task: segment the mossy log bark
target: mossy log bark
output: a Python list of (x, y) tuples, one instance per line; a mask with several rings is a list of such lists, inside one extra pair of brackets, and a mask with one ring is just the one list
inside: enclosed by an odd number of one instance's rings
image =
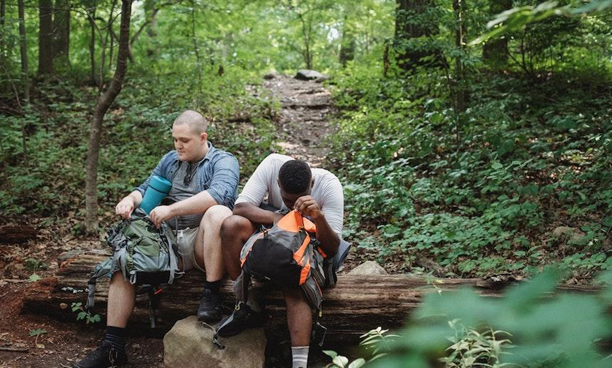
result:
[[(343, 342), (358, 342), (358, 336), (377, 327), (394, 328), (402, 325), (406, 317), (419, 306), (424, 295), (439, 290), (446, 292), (465, 287), (472, 287), (483, 296), (498, 297), (506, 284), (479, 279), (436, 279), (403, 275), (344, 275), (340, 274), (336, 287), (324, 290), (323, 316), (319, 321), (328, 328), (326, 341)], [(65, 320), (76, 320), (76, 315), (70, 308), (72, 302), (86, 302), (86, 290), (89, 274), (95, 265), (107, 258), (102, 251), (66, 254), (60, 255), (60, 266), (55, 276), (40, 281), (29, 287), (24, 298), (23, 312), (49, 315)], [(158, 319), (157, 333), (164, 333), (177, 321), (195, 313), (198, 305), (204, 279), (204, 273), (193, 271), (187, 273), (173, 285), (164, 288), (157, 313)], [(284, 306), (282, 294), (278, 290), (265, 293), (264, 302), (272, 317), (266, 328), (273, 333), (287, 333)], [(157, 334), (149, 329), (148, 297), (138, 294), (136, 308), (130, 322), (132, 331), (143, 334)], [(108, 290), (108, 280), (99, 280), (96, 292), (96, 304), (95, 313), (105, 314)], [(230, 308), (234, 302), (232, 281), (224, 280), (222, 288), (222, 300)], [(563, 289), (584, 292), (595, 292), (596, 288), (586, 286), (582, 287), (563, 287)]]

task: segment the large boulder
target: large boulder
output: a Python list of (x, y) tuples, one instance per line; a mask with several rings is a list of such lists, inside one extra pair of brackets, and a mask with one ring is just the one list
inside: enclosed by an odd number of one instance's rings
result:
[(236, 367), (247, 368), (263, 368), (265, 359), (265, 348), (267, 342), (263, 328), (246, 330), (236, 336), (229, 338), (219, 338), (225, 349), (220, 349), (211, 342), (214, 332), (197, 321), (196, 316), (191, 316), (177, 322), (174, 326), (165, 336), (163, 340), (164, 346), (164, 365), (168, 367), (207, 367), (232, 368)]
[(313, 80), (318, 82), (323, 81), (329, 79), (329, 76), (325, 75), (313, 70), (303, 69), (297, 72), (295, 76), (295, 79), (302, 80)]
[(375, 261), (366, 261), (353, 269), (347, 274), (352, 275), (388, 275), (387, 271)]

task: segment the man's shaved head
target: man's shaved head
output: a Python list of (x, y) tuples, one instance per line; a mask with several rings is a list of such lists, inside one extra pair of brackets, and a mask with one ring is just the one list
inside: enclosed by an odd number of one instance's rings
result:
[(191, 110), (186, 110), (174, 120), (174, 125), (178, 125), (187, 124), (195, 134), (200, 134), (206, 132), (208, 125), (208, 121), (199, 113), (195, 111)]

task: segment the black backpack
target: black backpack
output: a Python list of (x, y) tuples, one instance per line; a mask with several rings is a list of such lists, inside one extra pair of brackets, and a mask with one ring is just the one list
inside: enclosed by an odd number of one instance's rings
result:
[(286, 215), (273, 227), (251, 236), (244, 246), (241, 252), (241, 264), (243, 272), (257, 279), (269, 281), (280, 286), (300, 286), (304, 291), (311, 306), (317, 310), (321, 310), (322, 295), (321, 288), (325, 283), (324, 260), (326, 256), (315, 237), (316, 229), (315, 225), (296, 211), (291, 211)]
[[(240, 259), (241, 259), (242, 272), (238, 280), (236, 290), (238, 305), (245, 305), (248, 300), (248, 289), (251, 278), (271, 282), (279, 286), (293, 286), (302, 288), (311, 307), (316, 309), (313, 332), (313, 339), (317, 330), (327, 331), (318, 321), (322, 313), (322, 292), (321, 288), (326, 282), (326, 275), (331, 273), (332, 266), (331, 262), (326, 262), (326, 256), (315, 237), (316, 229), (315, 225), (296, 211), (292, 211), (287, 214), (273, 227), (252, 235), (242, 248)], [(237, 309), (231, 315), (220, 322), (215, 331), (213, 341), (219, 348), (224, 347), (218, 342), (217, 336), (230, 336), (234, 334)], [(335, 277), (329, 277), (329, 283), (335, 283)], [(325, 340), (323, 335), (320, 344)]]

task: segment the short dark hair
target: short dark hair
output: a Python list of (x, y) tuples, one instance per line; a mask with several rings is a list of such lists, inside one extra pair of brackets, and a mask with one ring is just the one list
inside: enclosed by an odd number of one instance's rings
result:
[(299, 160), (291, 160), (284, 163), (279, 170), (279, 179), (282, 189), (289, 194), (301, 194), (307, 191), (311, 183), (312, 174), (309, 166), (305, 161)]

